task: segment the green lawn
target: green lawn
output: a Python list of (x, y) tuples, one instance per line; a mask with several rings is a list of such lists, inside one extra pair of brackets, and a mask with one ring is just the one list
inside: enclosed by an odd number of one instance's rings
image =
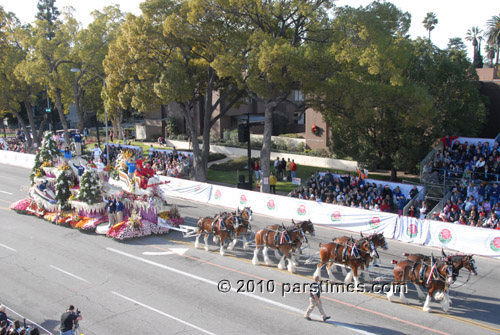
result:
[[(238, 175), (245, 175), (245, 180), (248, 181), (248, 171), (246, 168), (247, 158), (240, 158), (238, 159), (214, 166), (208, 169), (208, 180), (223, 183), (231, 184), (236, 186), (239, 180)], [(297, 177), (301, 179), (303, 184), (312, 173), (317, 171), (324, 172), (328, 169), (302, 165), (297, 164)], [(295, 185), (290, 182), (278, 181), (276, 188), (277, 192), (289, 193), (298, 187)], [(390, 180), (390, 176), (370, 173), (368, 178), (379, 180)], [(347, 173), (346, 171), (330, 169), (331, 172), (337, 174), (343, 174)], [(404, 178), (414, 182), (419, 182), (419, 179), (409, 178)], [(357, 174), (351, 172), (351, 175), (356, 176)], [(271, 171), (274, 171), (274, 167), (271, 167)], [(255, 188), (255, 180), (254, 181), (253, 188)], [(255, 179), (255, 175), (253, 175), (254, 179)]]

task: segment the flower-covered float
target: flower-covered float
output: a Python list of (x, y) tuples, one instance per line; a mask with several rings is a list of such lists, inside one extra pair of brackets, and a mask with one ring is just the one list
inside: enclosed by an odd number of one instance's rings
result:
[[(109, 165), (99, 171), (98, 162), (85, 162), (82, 158), (63, 159), (51, 133), (46, 133), (39, 151), (36, 156), (30, 179), (31, 185), (28, 197), (11, 204), (10, 208), (19, 213), (37, 216), (53, 223), (91, 232), (96, 232), (118, 240), (167, 233), (169, 226), (179, 226), (183, 221), (176, 206), (168, 206), (159, 189), (162, 181), (142, 165), (144, 161), (134, 157), (130, 151), (122, 152), (114, 165)], [(108, 212), (112, 196), (115, 200), (116, 207), (120, 201), (121, 210), (120, 221), (110, 226), (110, 217)], [(137, 162), (137, 169), (131, 181), (126, 173), (131, 162)]]

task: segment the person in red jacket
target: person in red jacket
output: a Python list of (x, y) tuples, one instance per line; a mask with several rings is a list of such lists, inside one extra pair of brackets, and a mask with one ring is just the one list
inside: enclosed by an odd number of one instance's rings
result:
[(254, 170), (256, 178), (256, 180), (260, 180), (261, 172), (259, 162), (257, 159), (254, 164)]
[(290, 168), (291, 166), (291, 170), (292, 178), (296, 178), (296, 169), (297, 167), (293, 159), (292, 160)]

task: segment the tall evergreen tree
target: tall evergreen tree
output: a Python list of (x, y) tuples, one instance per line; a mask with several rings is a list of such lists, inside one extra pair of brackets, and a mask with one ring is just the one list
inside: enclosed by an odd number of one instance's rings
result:
[(55, 192), (55, 200), (57, 201), (60, 210), (64, 210), (69, 209), (68, 199), (71, 195), (70, 189), (72, 181), (72, 173), (68, 165), (64, 164), (61, 168), (60, 166), (58, 173), (56, 181)]
[(58, 18), (60, 13), (55, 4), (56, 0), (39, 0), (37, 5), (38, 11), (36, 18), (40, 20), (45, 21), (48, 23), (49, 28), (47, 32), (47, 38), (50, 40), (55, 37), (56, 22)]
[(87, 168), (81, 178), (79, 191), (77, 197), (78, 200), (85, 203), (91, 205), (99, 203), (102, 201), (102, 196), (101, 191), (98, 184), (98, 177), (95, 169)]
[(428, 32), (428, 36), (430, 42), (431, 39), (431, 32), (435, 27), (438, 23), (438, 20), (434, 12), (428, 12), (426, 15), (426, 16), (422, 22), (423, 23), (425, 28)]

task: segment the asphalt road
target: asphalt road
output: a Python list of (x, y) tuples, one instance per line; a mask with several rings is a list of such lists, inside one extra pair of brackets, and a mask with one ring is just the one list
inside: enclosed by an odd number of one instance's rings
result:
[[(2, 273), (0, 277), (0, 302), (58, 335), (59, 316), (70, 303), (82, 311), (83, 319), (80, 323), (84, 334), (112, 335), (118, 334), (307, 334), (331, 332), (337, 334), (490, 334), (500, 333), (500, 292), (498, 288), (500, 277), (499, 261), (475, 256), (479, 275), (462, 285), (466, 281), (468, 272), (464, 269), (450, 293), (453, 302), (448, 313), (443, 313), (435, 300), (431, 304), (433, 313), (425, 313), (413, 287), (407, 295), (410, 305), (388, 302), (384, 295), (375, 293), (324, 293), (323, 298), (324, 310), (333, 317), (327, 322), (321, 322), (317, 309), (313, 313), (313, 321), (304, 320), (303, 315), (308, 305), (308, 295), (303, 293), (281, 294), (286, 285), (305, 285), (311, 282), (314, 265), (303, 265), (303, 258), (296, 275), (267, 266), (253, 266), (251, 262), (252, 253), (238, 248), (222, 257), (211, 240), (211, 252), (194, 248), (194, 238), (185, 239), (177, 232), (125, 242), (118, 242), (105, 237), (55, 225), (32, 216), (20, 215), (8, 209), (9, 203), (27, 196), (29, 170), (0, 165), (0, 257)], [(392, 268), (391, 259), (403, 259), (402, 252), (441, 253), (436, 249), (412, 245), (388, 240), (389, 249), (380, 251), (382, 267), (372, 269), (364, 281), (369, 282), (376, 277), (391, 278)], [(198, 217), (218, 213), (222, 208), (173, 198), (169, 202), (177, 204), (188, 225), (194, 225)], [(339, 230), (316, 226), (316, 236), (309, 239), (311, 247), (305, 253), (312, 254), (318, 250), (318, 243), (330, 241), (332, 237), (347, 234)], [(254, 215), (253, 229), (281, 222), (264, 216)], [(218, 282), (228, 280), (233, 289), (227, 293), (218, 292)], [(235, 291), (242, 285), (254, 293)], [(9, 310), (8, 315), (15, 319), (15, 315)], [(342, 277), (338, 274), (334, 277), (340, 281)]]

